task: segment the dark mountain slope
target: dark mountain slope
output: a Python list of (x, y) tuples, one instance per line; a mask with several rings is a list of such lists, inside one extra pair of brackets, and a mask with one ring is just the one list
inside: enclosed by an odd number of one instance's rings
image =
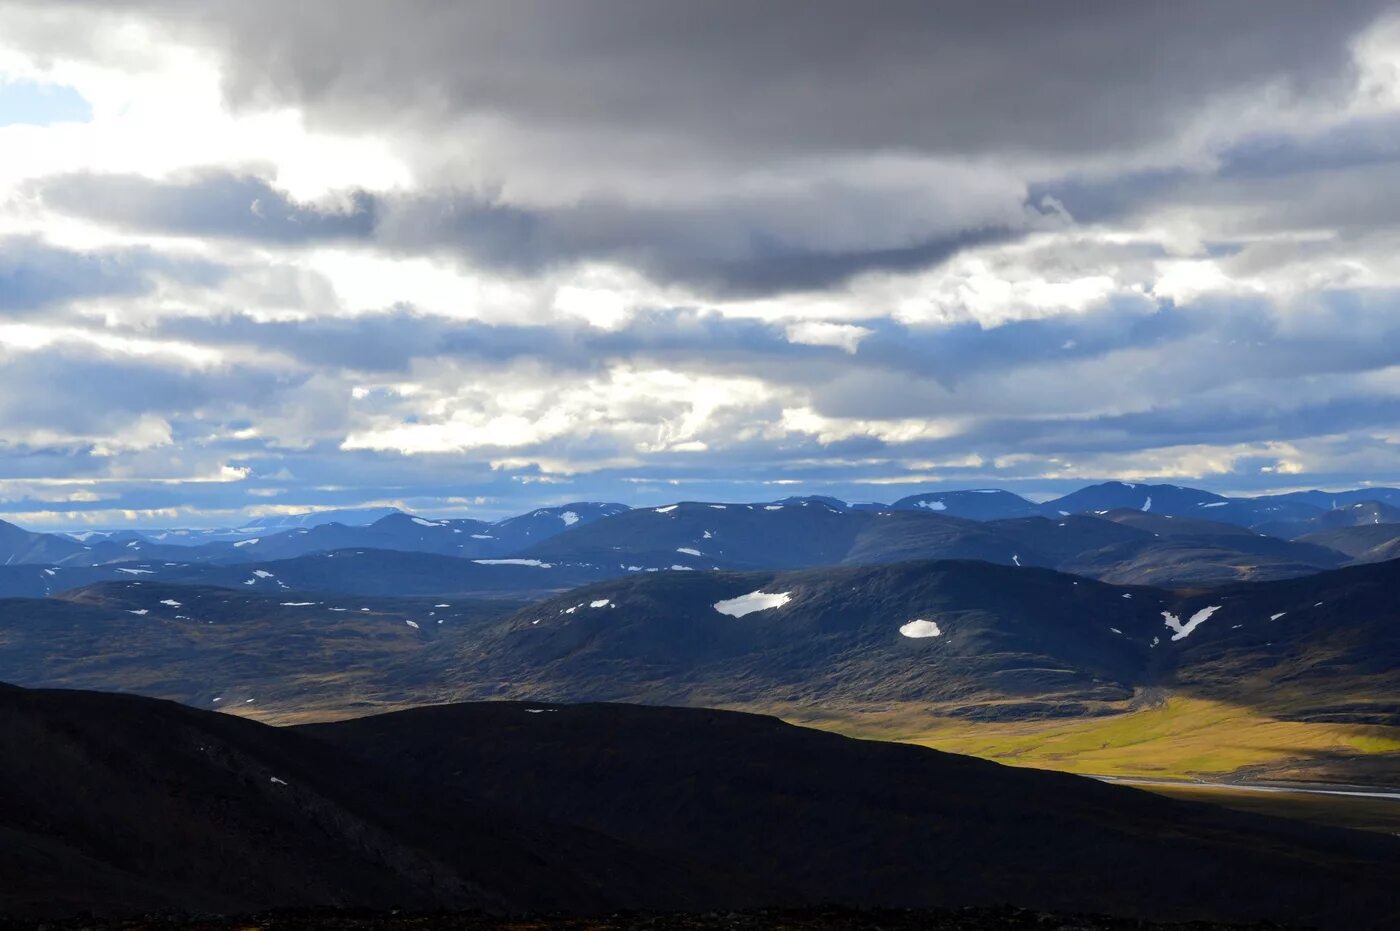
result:
[(6, 689), (0, 696), (0, 876), (0, 913), (52, 916), (87, 910), (125, 914), (170, 909), (229, 912), (288, 905), (346, 905), (590, 911), (627, 906), (688, 907), (705, 901), (698, 883), (652, 858), (638, 858), (622, 845), (582, 830), (543, 823), (533, 816), (502, 817), (494, 806), (456, 795), (445, 805), (441, 793), (305, 736), (232, 717), (132, 696)]
[(1331, 548), (1363, 562), (1376, 562), (1382, 560), (1375, 557), (1380, 548), (1400, 539), (1400, 523), (1364, 524), (1308, 533), (1297, 538), (1299, 542)]
[(69, 592), (57, 599), (0, 599), (0, 679), (28, 686), (115, 690), (177, 700), (193, 706), (259, 715), (290, 711), (341, 714), (434, 699), (436, 693), (423, 691), (425, 676), (414, 668), (416, 657), (439, 640), (455, 638), (518, 607), (516, 602), (356, 597), (279, 594), (274, 596), (217, 588), (145, 582), (105, 583)]
[(1126, 699), (1142, 676), (1167, 596), (1149, 589), (1124, 590), (1043, 570), (1006, 568), (978, 562), (925, 562), (787, 573), (664, 573), (604, 582), (534, 605), (452, 647), (457, 652), (443, 672), (460, 695), (713, 704), (784, 700), (937, 701), (965, 705), (969, 713), (989, 713), (982, 703), (1006, 703), (1005, 713), (1038, 714), (1081, 713), (1100, 702)]
[(1158, 918), (1270, 919), (1336, 927), (1382, 926), (1400, 905), (1392, 879), (1400, 864), (1400, 841), (1321, 829), (1176, 802), (1063, 774), (1014, 769), (906, 745), (858, 741), (785, 725), (775, 719), (727, 712), (608, 705), (552, 706), (489, 703), (438, 707), (297, 729), (369, 759), (392, 759), (405, 776), (424, 786), (446, 785), (462, 796), (485, 798), (509, 811), (531, 812), (590, 828), (667, 857), (729, 869), (795, 890), (806, 901), (914, 905), (1012, 902), (1047, 909), (1104, 911)]
[(855, 535), (841, 562), (850, 565), (865, 565), (921, 559), (975, 559), (1011, 566), (1018, 556), (1025, 565), (1046, 565), (1046, 559), (1002, 533), (997, 526), (968, 519), (908, 511), (876, 513)]
[(288, 559), (228, 566), (141, 564), (155, 578), (180, 584), (203, 584), (276, 593), (283, 590), (394, 597), (407, 596), (457, 595), (475, 593), (529, 596), (558, 591), (604, 577), (611, 573), (588, 566), (546, 564), (536, 560), (486, 559), (479, 561), (427, 553), (386, 550), (353, 549), (307, 555)]
[(1172, 610), (1184, 621), (1201, 609), (1218, 606), (1207, 621), (1177, 644), (1176, 682), (1203, 694), (1232, 699), (1257, 691), (1282, 716), (1305, 720), (1400, 725), (1400, 608), (1394, 595), (1400, 590), (1400, 560), (1381, 564), (1351, 567), (1308, 577), (1253, 585), (1235, 585), (1184, 600)]

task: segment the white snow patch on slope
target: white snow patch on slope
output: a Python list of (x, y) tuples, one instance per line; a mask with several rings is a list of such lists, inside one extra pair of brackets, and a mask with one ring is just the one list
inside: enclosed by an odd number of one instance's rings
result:
[(1284, 616), (1288, 612), (1278, 612), (1278, 613), (1271, 615), (1269, 619), (1272, 621), (1280, 618)]
[(160, 604), (171, 607), (182, 607), (182, 603), (173, 599), (165, 599), (159, 602)]
[(600, 600), (596, 600), (589, 603), (589, 608), (599, 608), (608, 607), (611, 603), (609, 599), (602, 599)]
[(243, 540), (234, 542), (233, 546), (236, 548), (258, 544), (260, 542), (260, 538), (250, 538), (252, 539)]
[(252, 570), (252, 575), (262, 579), (274, 577), (274, 574), (268, 571), (260, 569)]
[(1171, 613), (1166, 611), (1161, 612), (1167, 627), (1175, 632), (1171, 638), (1174, 641), (1183, 639), (1188, 636), (1201, 624), (1210, 618), (1222, 606), (1217, 605), (1204, 608), (1194, 613), (1184, 625), (1178, 617)]
[(1018, 554), (1013, 554), (1012, 559), (1015, 566), (1019, 567), (1021, 565)]
[(916, 507), (924, 508), (933, 511), (943, 511), (947, 509), (946, 504), (941, 500), (922, 500), (916, 503)]
[(128, 613), (139, 616), (143, 616), (148, 613), (148, 609), (136, 609), (134, 610), (130, 610)]
[(1150, 511), (1152, 502), (1152, 499), (1149, 495), (1144, 503), (1140, 509), (1144, 512)]
[(441, 523), (421, 518), (416, 516), (411, 518), (412, 522), (420, 526), (429, 527), (440, 527), (445, 526)]
[(483, 565), (514, 565), (529, 566), (539, 568), (552, 568), (553, 564), (544, 562), (538, 559), (518, 558), (504, 558), (502, 559), (481, 559), (473, 560), (475, 563)]
[(680, 506), (677, 504), (661, 507), (655, 509), (655, 513), (668, 513), (677, 509)]
[(566, 511), (559, 515), (565, 526), (571, 526), (580, 520), (579, 516), (576, 512), (570, 511)]
[(738, 597), (717, 602), (713, 606), (717, 612), (734, 617), (742, 617), (755, 612), (780, 607), (791, 601), (790, 592), (768, 593), (757, 591)]
[(306, 601), (300, 602), (286, 602), (280, 603), (280, 606), (289, 606), (293, 607), (310, 606), (317, 604), (316, 602)]
[(412, 620), (405, 620), (405, 623), (409, 626), (415, 629), (420, 629), (419, 624)]
[(781, 505), (766, 505), (763, 510), (770, 511), (781, 510), (785, 506)]
[(682, 547), (677, 549), (676, 552), (689, 555), (696, 556), (702, 555), (701, 552), (693, 548)]
[(117, 571), (120, 572), (133, 575), (153, 574), (153, 570), (124, 568), (118, 568)]
[(935, 621), (918, 619), (907, 622), (898, 629), (901, 635), (910, 638), (924, 638), (941, 636), (942, 632)]
[(1227, 501), (1219, 501), (1215, 502), (1202, 502), (1198, 504), (1199, 507), (1210, 508), (1224, 506), (1230, 502)]

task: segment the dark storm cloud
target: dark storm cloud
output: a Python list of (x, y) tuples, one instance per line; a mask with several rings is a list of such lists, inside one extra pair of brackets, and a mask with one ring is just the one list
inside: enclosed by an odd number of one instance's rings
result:
[(377, 4), (368, 0), (306, 0), (293, 4), (242, 1), (217, 4), (136, 3), (207, 37), (231, 54), (230, 86), (239, 98), (287, 100), (339, 121), (363, 123), (417, 117), (434, 120), (475, 113), (595, 134), (677, 135), (700, 147), (831, 153), (880, 149), (955, 152), (1014, 150), (1084, 153), (1140, 143), (1167, 133), (1206, 98), (1275, 81), (1292, 94), (1329, 93), (1347, 84), (1347, 40), (1389, 5), (1385, 0), (1278, 0), (1265, 7), (1251, 0), (1187, 0), (1171, 3), (1094, 0), (1076, 3), (889, 0), (874, 7), (837, 0), (784, 0), (759, 4), (702, 0), (607, 0), (583, 4), (547, 1)]
[[(212, 170), (182, 181), (162, 182), (131, 175), (65, 175), (46, 179), (35, 186), (46, 207), (121, 227), (161, 234), (231, 238), (277, 246), (348, 240), (362, 241), (397, 254), (436, 253), (459, 258), (477, 268), (517, 276), (534, 275), (580, 262), (601, 261), (624, 264), (660, 280), (686, 283), (717, 297), (769, 294), (829, 287), (865, 271), (907, 271), (933, 264), (967, 247), (1003, 239), (1043, 215), (1033, 209), (1010, 225), (942, 232), (898, 246), (827, 248), (773, 233), (767, 211), (780, 215), (788, 205), (738, 202), (710, 208), (672, 209), (596, 201), (561, 207), (526, 209), (455, 191), (408, 195), (376, 195), (363, 191), (348, 192), (344, 210), (295, 203), (262, 179)], [(848, 190), (823, 195), (849, 202), (864, 195)]]

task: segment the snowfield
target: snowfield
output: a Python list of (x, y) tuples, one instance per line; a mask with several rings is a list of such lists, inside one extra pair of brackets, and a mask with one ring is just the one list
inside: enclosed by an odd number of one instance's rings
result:
[(1171, 641), (1175, 641), (1183, 639), (1190, 635), (1194, 630), (1211, 617), (1222, 606), (1217, 605), (1204, 608), (1194, 613), (1184, 625), (1178, 617), (1171, 613), (1166, 611), (1161, 612), (1167, 627), (1174, 631)]
[(921, 638), (938, 637), (943, 634), (936, 621), (921, 619), (916, 619), (910, 621), (899, 628), (900, 635), (910, 638)]
[(734, 598), (717, 602), (712, 606), (717, 612), (734, 617), (742, 617), (755, 612), (776, 608), (787, 604), (791, 599), (789, 592), (775, 593), (765, 593), (760, 590)]

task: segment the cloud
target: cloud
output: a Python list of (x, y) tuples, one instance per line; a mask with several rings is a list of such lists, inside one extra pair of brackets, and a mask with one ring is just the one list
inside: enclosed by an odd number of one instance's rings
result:
[(0, 259), (0, 467), (19, 484), (0, 490), (0, 511), (46, 521), (228, 521), (243, 508), (400, 502), (432, 512), (510, 512), (546, 498), (765, 497), (777, 482), (864, 499), (920, 483), (1000, 484), (1036, 493), (1097, 477), (1170, 477), (1235, 489), (1392, 479), (1400, 426), (1400, 210), (1392, 181), (1400, 132), (1400, 21), (1380, 2), (1277, 2), (1265, 17), (1249, 2), (1027, 4), (886, 4), (538, 3), (200, 2), (0, 2), (0, 76), (70, 87), (90, 105), (87, 122), (0, 127)]
[(286, 244), (367, 237), (374, 228), (373, 199), (362, 192), (352, 193), (338, 210), (297, 203), (259, 178), (215, 172), (178, 181), (160, 182), (135, 175), (59, 175), (44, 180), (39, 186), (40, 197), (53, 209), (120, 226), (187, 236), (240, 238)]
[(33, 313), (62, 305), (93, 298), (133, 298), (149, 292), (162, 277), (191, 282), (210, 283), (219, 277), (219, 269), (212, 264), (164, 257), (145, 249), (84, 253), (54, 247), (33, 236), (0, 237), (0, 313), (13, 316)]

